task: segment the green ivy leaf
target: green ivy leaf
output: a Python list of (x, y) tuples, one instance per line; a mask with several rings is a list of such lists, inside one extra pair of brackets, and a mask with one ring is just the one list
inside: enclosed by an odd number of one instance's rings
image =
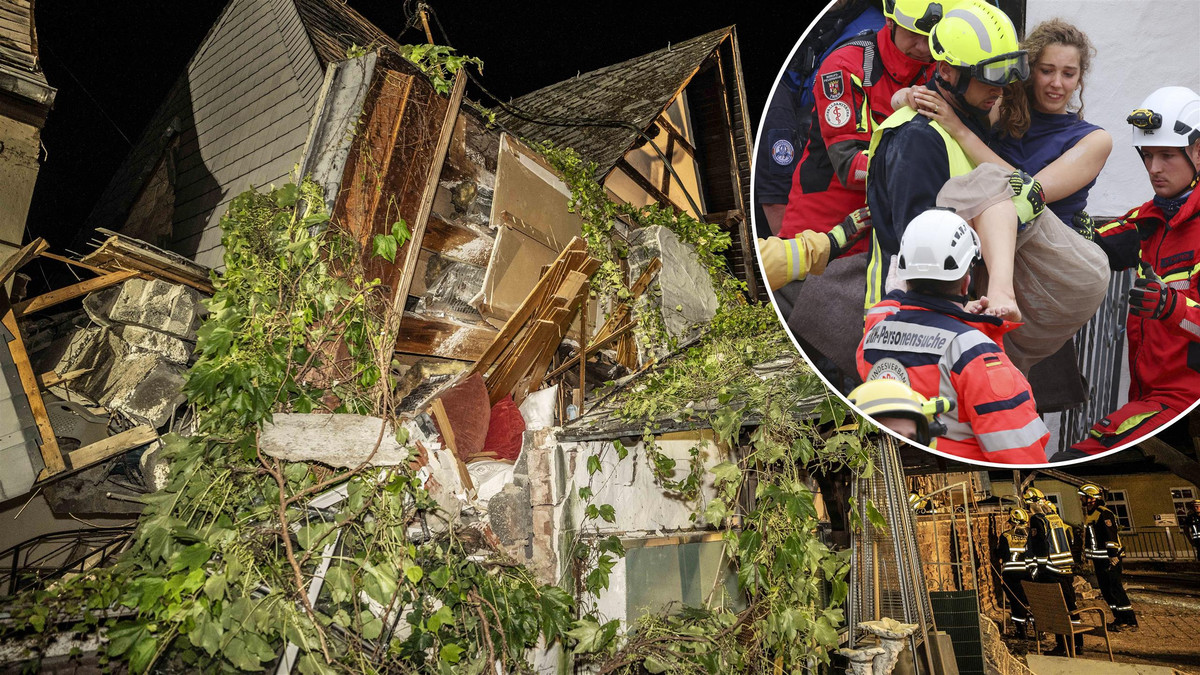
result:
[(403, 573), (406, 579), (414, 585), (419, 583), (424, 576), (424, 570), (419, 565), (407, 560), (403, 564)]
[(319, 544), (327, 544), (333, 541), (333, 537), (326, 537), (327, 534), (336, 528), (336, 524), (331, 522), (311, 521), (298, 529), (297, 534), (297, 539), (301, 548), (308, 550)]
[(372, 243), (374, 255), (382, 257), (391, 263), (394, 263), (398, 248), (398, 244), (397, 240), (394, 236), (385, 234), (379, 234), (374, 236)]
[(326, 572), (324, 586), (329, 589), (331, 599), (336, 603), (348, 602), (353, 595), (353, 582), (350, 574), (342, 565), (336, 565), (329, 568)]
[(672, 665), (662, 660), (657, 656), (653, 654), (649, 654), (642, 663), (642, 667), (645, 668), (648, 673), (657, 674), (666, 672)]
[(198, 568), (208, 562), (212, 557), (212, 548), (203, 543), (197, 543), (183, 549), (178, 555), (170, 568), (172, 572), (186, 569), (193, 570)]
[(391, 234), (396, 241), (398, 246), (402, 246), (411, 239), (411, 233), (409, 227), (404, 219), (400, 219), (392, 224)]
[(443, 565), (434, 570), (430, 575), (430, 580), (437, 589), (444, 589), (448, 583), (450, 578), (450, 570), (448, 566)]
[(611, 523), (615, 522), (615, 510), (613, 506), (609, 504), (604, 504), (599, 506), (598, 513), (600, 517), (605, 521)]
[(453, 664), (457, 664), (464, 650), (460, 645), (452, 643), (449, 643), (442, 646), (439, 652), (439, 659), (446, 663)]
[(735, 464), (728, 461), (724, 461), (712, 467), (711, 471), (717, 484), (728, 482), (735, 483), (739, 483), (741, 478), (742, 472), (740, 468)]
[(447, 606), (443, 605), (426, 620), (426, 629), (432, 633), (437, 633), (440, 628), (444, 626), (454, 626), (454, 617), (451, 609)]
[(295, 205), (298, 195), (298, 187), (293, 183), (289, 183), (276, 190), (273, 194), (277, 206), (282, 207), (290, 207)]
[(601, 469), (601, 462), (599, 456), (595, 454), (592, 455), (587, 458), (587, 468), (589, 475), (595, 474), (597, 472)]

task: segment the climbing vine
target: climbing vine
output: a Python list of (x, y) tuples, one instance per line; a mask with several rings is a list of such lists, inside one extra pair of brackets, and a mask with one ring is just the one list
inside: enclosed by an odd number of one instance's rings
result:
[[(148, 496), (131, 547), (116, 564), (9, 600), (12, 621), (3, 625), (5, 637), (30, 636), (46, 644), (54, 634), (104, 632), (103, 660), (122, 660), (136, 674), (158, 667), (173, 672), (260, 671), (280, 658), (286, 644), (296, 646), (298, 673), (493, 672), (495, 663), (510, 672), (524, 667), (526, 650), (542, 640), (551, 645), (573, 626), (576, 602), (564, 589), (539, 584), (528, 570), (494, 553), (475, 530), (458, 529), (425, 490), (425, 477), (406, 465), (333, 471), (323, 465), (279, 460), (264, 454), (258, 440), (261, 427), (279, 412), (360, 412), (391, 419), (390, 345), (381, 344), (386, 308), (378, 282), (363, 277), (364, 250), (330, 223), (317, 186), (306, 182), (263, 193), (248, 192), (236, 197), (222, 221), (225, 273), (217, 278), (185, 388), (196, 420), (191, 436), (166, 436), (163, 454), (172, 469), (167, 488)], [(310, 598), (308, 589), (319, 579), (322, 589)]]
[[(870, 475), (874, 465), (862, 431), (827, 431), (849, 414), (797, 357), (770, 306), (746, 303), (743, 285), (728, 272), (722, 253), (731, 243), (721, 228), (665, 207), (638, 208), (611, 202), (595, 177), (596, 168), (573, 153), (544, 144), (538, 147), (560, 172), (571, 191), (571, 208), (581, 215), (590, 253), (602, 261), (601, 271), (593, 279), (593, 289), (613, 302), (629, 299), (618, 261), (628, 253), (614, 232), (619, 218), (633, 227), (664, 226), (693, 247), (701, 264), (707, 269), (720, 302), (716, 316), (699, 342), (665, 359), (615, 399), (616, 412), (623, 418), (644, 423), (643, 445), (659, 485), (694, 506), (696, 517), (722, 530), (726, 557), (745, 606), (720, 594), (724, 587), (715, 580), (703, 606), (680, 608), (675, 613), (643, 615), (620, 639), (610, 627), (586, 616), (577, 623), (575, 651), (590, 655), (600, 673), (794, 672), (828, 660), (844, 618), (840, 608), (847, 595), (848, 552), (833, 551), (817, 534), (820, 525), (809, 473), (847, 468), (858, 475)], [(721, 447), (742, 449), (739, 457), (706, 468), (698, 447), (692, 449), (687, 468), (680, 477), (676, 460), (656, 450), (657, 420), (685, 420), (712, 429)], [(645, 296), (633, 308), (641, 326), (661, 326), (662, 318)], [(811, 412), (796, 409), (799, 401), (819, 401)], [(623, 460), (625, 449), (618, 441), (613, 448)], [(666, 341), (665, 330), (657, 330), (658, 339)], [(701, 489), (708, 482), (715, 491)]]

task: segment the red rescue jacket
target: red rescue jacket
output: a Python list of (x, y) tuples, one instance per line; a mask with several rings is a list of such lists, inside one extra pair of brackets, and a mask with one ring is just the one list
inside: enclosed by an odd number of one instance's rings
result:
[(1151, 201), (1134, 209), (1121, 218), (1098, 229), (1098, 242), (1109, 256), (1113, 269), (1138, 268), (1138, 275), (1143, 276), (1139, 263), (1148, 263), (1162, 280), (1182, 296), (1171, 314), (1163, 319), (1146, 319), (1130, 314), (1127, 319), (1130, 372), (1129, 401), (1149, 401), (1161, 404), (1176, 413), (1184, 411), (1200, 398), (1200, 188), (1195, 190), (1174, 218), (1167, 222), (1163, 212)]
[[(927, 82), (933, 71), (933, 64), (918, 61), (907, 56), (894, 45), (886, 26), (875, 34), (860, 34), (832, 52), (820, 66), (814, 85), (813, 127), (821, 133), (811, 133), (798, 166), (794, 172), (780, 236), (787, 239), (804, 230), (829, 231), (853, 211), (866, 205), (865, 185), (867, 168), (866, 153), (874, 127), (893, 113), (891, 99), (899, 89)], [(850, 249), (851, 254), (866, 251), (869, 243), (864, 239)]]
[(967, 460), (1016, 464), (1045, 464), (1045, 449), (1050, 433), (1037, 413), (1029, 382), (1007, 357), (1001, 346), (1004, 334), (1020, 325), (988, 316), (969, 314), (948, 300), (915, 293), (893, 292), (867, 312), (865, 333), (858, 349), (858, 372), (864, 380), (892, 377), (903, 380), (914, 390), (929, 398), (941, 396), (950, 400), (954, 409), (939, 416), (949, 432), (935, 441), (932, 448)]

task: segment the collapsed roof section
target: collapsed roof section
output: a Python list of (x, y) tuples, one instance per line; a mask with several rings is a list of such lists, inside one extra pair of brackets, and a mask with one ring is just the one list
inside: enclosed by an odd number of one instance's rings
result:
[[(231, 0), (89, 215), (85, 230), (107, 228), (171, 250), (212, 268), (221, 265), (220, 218), (232, 198), (249, 186), (257, 188), (286, 182), (315, 136), (344, 136), (357, 117), (329, 120), (318, 113), (331, 89), (325, 70), (345, 58), (352, 44), (371, 49), (389, 70), (417, 76), (416, 68), (398, 56), (401, 46), (344, 3), (333, 0)], [(508, 114), (499, 120), (519, 137), (573, 148), (587, 159), (599, 162), (613, 196), (639, 206), (661, 202), (730, 229), (734, 244), (728, 256), (731, 269), (757, 293), (745, 214), (749, 181), (749, 135), (735, 34), (731, 27), (522, 96), (513, 104), (537, 116), (604, 117), (617, 125), (572, 128), (529, 123)], [(485, 166), (492, 159), (478, 152), (468, 161)], [(324, 184), (330, 196), (340, 176)], [(497, 222), (480, 223), (495, 230)]]

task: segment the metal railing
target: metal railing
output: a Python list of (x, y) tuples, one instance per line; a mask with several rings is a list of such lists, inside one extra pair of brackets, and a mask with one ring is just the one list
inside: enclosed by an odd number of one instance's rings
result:
[(1089, 400), (1079, 406), (1062, 412), (1057, 451), (1066, 450), (1076, 443), (1086, 439), (1091, 426), (1117, 408), (1122, 377), (1122, 366), (1125, 350), (1125, 331), (1129, 291), (1134, 276), (1130, 270), (1112, 272), (1107, 294), (1097, 313), (1076, 335), (1077, 362), (1089, 388)]
[(1146, 560), (1188, 561), (1196, 559), (1195, 549), (1177, 528), (1156, 528), (1133, 532), (1121, 532), (1120, 536), (1127, 559)]
[(134, 529), (134, 525), (117, 527), (90, 528), (50, 533), (36, 537), (16, 545), (0, 553), (0, 594), (13, 595), (21, 591), (39, 587), (68, 573), (74, 572), (78, 573), (107, 563), (124, 548)]

